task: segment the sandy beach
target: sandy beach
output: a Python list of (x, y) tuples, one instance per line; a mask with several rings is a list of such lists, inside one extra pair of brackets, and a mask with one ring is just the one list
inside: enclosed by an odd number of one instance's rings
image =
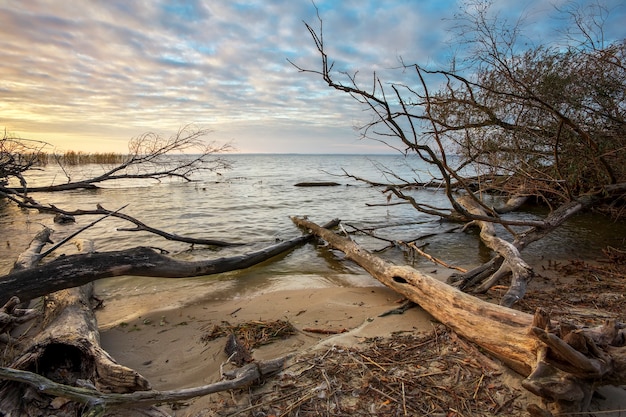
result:
[[(289, 321), (297, 330), (297, 334), (286, 339), (263, 346), (253, 351), (254, 358), (258, 360), (271, 359), (290, 353), (299, 353), (321, 344), (354, 345), (368, 337), (387, 336), (395, 333), (427, 331), (431, 325), (431, 317), (419, 308), (408, 309), (403, 315), (377, 316), (398, 307), (399, 295), (384, 287), (342, 288), (337, 287), (278, 291), (239, 299), (200, 302), (172, 310), (155, 312), (138, 317), (105, 330), (101, 334), (102, 346), (120, 363), (135, 369), (152, 383), (154, 389), (167, 390), (203, 385), (220, 379), (220, 365), (228, 358), (224, 352), (225, 337), (208, 343), (202, 341), (202, 336), (209, 332), (213, 326), (226, 322), (234, 325), (241, 322), (284, 320)], [(328, 335), (304, 331), (303, 329), (314, 329), (342, 332), (335, 335)]]

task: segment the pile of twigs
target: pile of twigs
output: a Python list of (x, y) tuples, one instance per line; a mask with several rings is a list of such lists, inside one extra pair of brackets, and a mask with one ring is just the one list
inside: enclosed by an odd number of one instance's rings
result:
[(287, 338), (297, 333), (297, 330), (287, 321), (279, 320), (273, 321), (249, 321), (236, 325), (232, 325), (227, 322), (223, 322), (219, 325), (214, 325), (200, 338), (205, 343), (220, 337), (229, 336), (233, 334), (244, 343), (247, 348), (252, 349), (262, 345), (268, 344), (274, 341)]
[(409, 416), (420, 415), (449, 417), (462, 416), (522, 415), (523, 405), (516, 401), (521, 392), (506, 385), (500, 377), (500, 367), (440, 324), (429, 334), (396, 335), (390, 338), (366, 340), (362, 349), (334, 347), (324, 351), (302, 357), (273, 383), (249, 393), (244, 403), (221, 411), (222, 415), (271, 416)]
[(607, 246), (603, 251), (603, 252), (606, 257), (608, 261), (616, 265), (626, 265), (626, 250), (619, 249), (611, 246)]

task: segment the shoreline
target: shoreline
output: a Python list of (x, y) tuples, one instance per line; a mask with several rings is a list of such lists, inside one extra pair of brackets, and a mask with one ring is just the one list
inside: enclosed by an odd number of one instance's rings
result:
[[(431, 316), (419, 307), (410, 308), (404, 314), (380, 315), (400, 306), (401, 296), (381, 284), (376, 286), (339, 286), (327, 283), (309, 288), (300, 287), (284, 289), (274, 287), (228, 298), (205, 295), (190, 302), (173, 308), (149, 310), (144, 313), (129, 315), (127, 320), (110, 323), (103, 322), (101, 328), (101, 345), (116, 361), (135, 370), (150, 381), (153, 389), (163, 391), (197, 387), (219, 381), (221, 368), (228, 358), (224, 351), (226, 336), (209, 341), (203, 338), (216, 326), (227, 323), (233, 326), (243, 323), (280, 320), (287, 321), (296, 328), (296, 334), (285, 339), (274, 341), (251, 351), (254, 360), (267, 360), (290, 355), (300, 358), (309, 354), (340, 349), (365, 348), (374, 344), (399, 337), (421, 335), (433, 332), (439, 325)], [(168, 405), (162, 404), (163, 410), (179, 417), (195, 417), (214, 416), (216, 411), (235, 400), (246, 401), (248, 390), (238, 393), (220, 393), (192, 399), (183, 403), (181, 408), (175, 411)], [(600, 410), (605, 416), (618, 416), (626, 407), (626, 387), (601, 387), (602, 400), (594, 400), (594, 411)], [(515, 390), (519, 395), (515, 406), (520, 412), (529, 403), (540, 403), (539, 399), (521, 387), (522, 377), (500, 364), (496, 373), (501, 384)], [(542, 276), (531, 283), (528, 295), (530, 301), (534, 291), (541, 292), (550, 281), (560, 276), (561, 272), (547, 268), (545, 263), (533, 265)], [(98, 320), (124, 312), (108, 312), (105, 299), (105, 309), (97, 312)], [(309, 328), (339, 332), (336, 334), (321, 334), (304, 331)], [(271, 378), (266, 383), (278, 383)]]

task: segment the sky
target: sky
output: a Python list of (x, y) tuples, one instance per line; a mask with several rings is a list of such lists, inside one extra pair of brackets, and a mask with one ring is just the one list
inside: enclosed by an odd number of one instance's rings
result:
[[(454, 15), (464, 11), (462, 0), (315, 0), (315, 7), (311, 0), (75, 0), (0, 0), (0, 128), (18, 137), (49, 142), (49, 151), (126, 152), (129, 139), (151, 131), (167, 137), (189, 123), (210, 131), (206, 141), (232, 144), (239, 153), (380, 153), (392, 151), (376, 141), (362, 140), (356, 127), (372, 119), (350, 96), (330, 89), (318, 75), (299, 72), (288, 60), (308, 69), (320, 69), (320, 60), (304, 22), (317, 29), (316, 5), (323, 23), (325, 45), (337, 71), (358, 72), (359, 81), (371, 82), (373, 72), (395, 76), (389, 71), (397, 71), (400, 56), (405, 61), (449, 69), (449, 58), (458, 51)], [(529, 38), (548, 39), (564, 21), (555, 18), (555, 6), (562, 7), (572, 3), (564, 0), (494, 0), (494, 9), (514, 21), (523, 15)], [(609, 36), (624, 38), (625, 6), (623, 0), (602, 0), (612, 12), (605, 28)], [(580, 0), (583, 6), (597, 0)]]

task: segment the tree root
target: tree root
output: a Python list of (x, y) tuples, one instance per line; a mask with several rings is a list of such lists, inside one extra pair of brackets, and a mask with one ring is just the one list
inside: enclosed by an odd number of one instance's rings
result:
[(10, 338), (10, 333), (14, 328), (39, 316), (40, 312), (35, 309), (28, 309), (18, 308), (21, 302), (18, 297), (13, 296), (6, 302), (4, 306), (0, 308), (0, 335), (6, 336), (8, 341)]

